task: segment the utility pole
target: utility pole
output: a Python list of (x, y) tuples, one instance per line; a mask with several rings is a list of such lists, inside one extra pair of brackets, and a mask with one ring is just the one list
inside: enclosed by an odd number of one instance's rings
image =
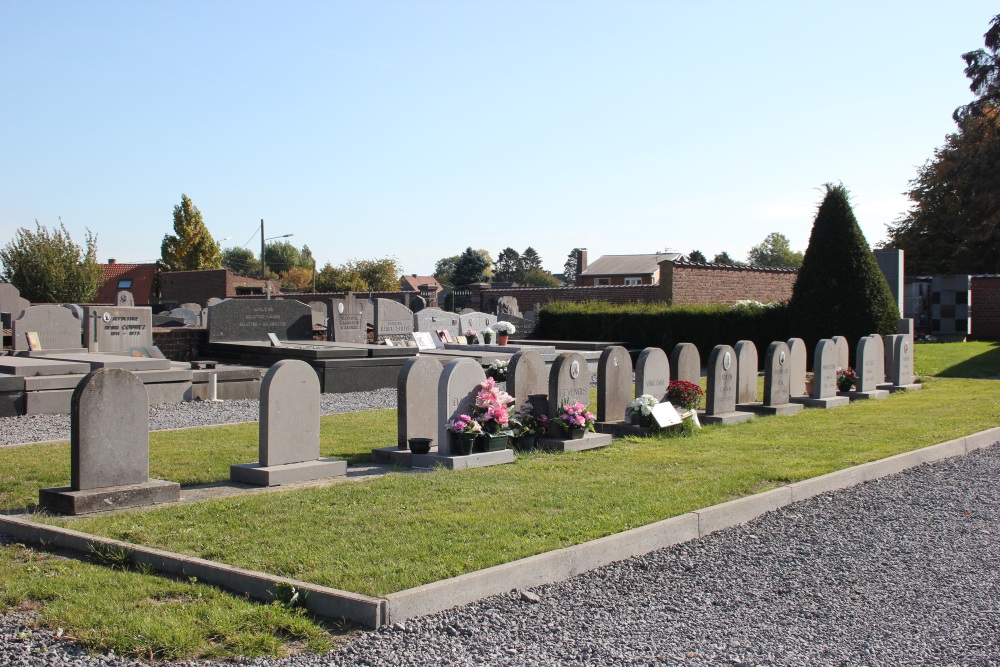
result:
[(266, 281), (265, 256), (265, 246), (264, 223), (264, 219), (261, 219), (260, 229), (261, 249), (261, 279)]

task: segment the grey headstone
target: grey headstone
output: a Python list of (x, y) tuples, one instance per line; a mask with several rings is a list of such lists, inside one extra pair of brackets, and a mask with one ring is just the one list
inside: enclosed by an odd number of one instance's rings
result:
[(153, 346), (152, 327), (152, 312), (150, 307), (120, 307), (88, 306), (84, 309), (83, 345), (92, 351), (103, 352), (125, 352), (132, 347), (149, 347)]
[(195, 314), (196, 316), (200, 314), (202, 310), (201, 304), (191, 302), (180, 304), (180, 308), (184, 309), (189, 310)]
[(752, 403), (758, 400), (758, 374), (759, 362), (757, 350), (755, 344), (748, 340), (742, 340), (737, 343), (734, 349), (737, 361), (737, 403)]
[(502, 314), (497, 316), (498, 321), (508, 322), (514, 325), (516, 330), (514, 334), (516, 338), (522, 339), (530, 337), (533, 333), (536, 326), (536, 321), (508, 314)]
[(838, 365), (838, 368), (845, 369), (850, 367), (849, 355), (850, 357), (849, 343), (845, 337), (841, 336), (835, 336), (831, 339), (836, 346), (837, 356), (835, 361)]
[(670, 363), (665, 352), (659, 347), (647, 347), (638, 356), (635, 367), (635, 397), (646, 395), (651, 395), (659, 402), (666, 400), (670, 378)]
[(358, 299), (352, 294), (346, 294), (343, 299), (331, 299), (329, 303), (328, 319), (329, 325), (327, 339), (341, 343), (367, 343), (367, 325), (369, 321), (365, 315), (365, 301)]
[(321, 301), (311, 301), (307, 304), (311, 308), (312, 314), (312, 321), (313, 327), (319, 326), (326, 327), (327, 325), (327, 315), (328, 307), (326, 303)]
[(765, 358), (764, 396), (763, 401), (764, 406), (788, 405), (790, 396), (789, 391), (790, 362), (788, 344), (776, 340), (769, 345)]
[[(632, 397), (633, 390), (632, 381), (632, 365), (631, 358), (626, 348), (619, 346), (609, 346), (602, 351), (598, 364), (597, 421), (606, 422), (624, 421), (626, 408)], [(585, 405), (588, 401), (582, 401)]]
[(264, 376), (260, 386), (259, 463), (264, 467), (311, 461), (319, 458), (320, 385), (316, 371), (305, 361), (294, 359), (284, 359), (273, 365)]
[(152, 315), (151, 321), (153, 327), (161, 327), (165, 328), (172, 327), (180, 327), (187, 326), (183, 319), (169, 316), (170, 315), (155, 314), (157, 315)]
[(738, 365), (735, 350), (727, 345), (718, 345), (713, 348), (708, 361), (707, 376), (706, 406), (705, 415), (712, 416), (726, 414), (734, 412), (737, 400), (737, 373)]
[[(551, 368), (549, 380), (549, 417), (555, 417), (562, 404), (579, 402), (585, 405), (589, 404), (590, 373), (586, 359), (581, 354), (574, 352), (566, 352), (559, 355), (555, 360)], [(551, 433), (558, 433), (558, 427), (553, 425)]]
[(884, 350), (886, 382), (898, 385), (896, 373), (897, 369), (897, 364), (895, 359), (896, 347), (896, 340), (903, 334), (897, 334), (893, 335), (886, 335), (883, 340), (883, 346)]
[(789, 386), (790, 396), (800, 397), (806, 395), (807, 351), (804, 340), (800, 338), (790, 338), (786, 344), (789, 349)]
[(119, 369), (102, 369), (89, 373), (75, 389), (71, 401), (71, 487), (73, 491), (146, 483), (149, 479), (149, 451), (148, 396), (143, 383), (130, 372)]
[(485, 374), (480, 364), (468, 358), (459, 358), (451, 361), (444, 367), (438, 385), (438, 454), (444, 456), (451, 455), (451, 443), (447, 427), (448, 421), (462, 414), (470, 414), (481, 383), (485, 381)]
[(84, 320), (84, 312), (83, 307), (77, 304), (62, 304), (63, 307), (68, 309), (73, 313), (75, 317), (83, 322)]
[(913, 341), (911, 337), (907, 335), (899, 335), (895, 337), (894, 346), (894, 356), (895, 370), (894, 374), (896, 386), (904, 386), (914, 384), (916, 379), (914, 372), (914, 358)]
[(478, 333), (485, 329), (490, 327), (497, 322), (497, 316), (475, 311), (459, 315), (460, 334), (464, 334), (466, 330), (471, 328)]
[(675, 346), (670, 356), (671, 380), (682, 380), (695, 384), (699, 384), (701, 375), (701, 368), (700, 355), (696, 346), (691, 343), (680, 343)]
[(13, 347), (15, 351), (30, 349), (27, 338), (27, 332), (37, 332), (43, 349), (47, 350), (58, 349), (82, 349), (82, 322), (70, 310), (57, 305), (28, 306), (19, 318), (12, 322)]
[(396, 301), (380, 298), (375, 300), (375, 311), (374, 326), (377, 339), (387, 337), (407, 335), (414, 331), (414, 319), (413, 312), (404, 305)]
[(408, 308), (414, 313), (421, 311), (427, 307), (427, 301), (419, 294), (409, 296)]
[(179, 307), (173, 309), (167, 313), (167, 316), (183, 321), (187, 325), (193, 326), (199, 324), (200, 319), (198, 313), (190, 309)]
[(19, 290), (10, 283), (0, 283), (0, 312), (9, 314), (10, 321), (17, 319), (23, 311), (27, 309), (30, 305), (29, 301), (20, 296)]
[(837, 396), (837, 370), (844, 367), (839, 366), (839, 357), (840, 353), (839, 346), (831, 339), (822, 339), (817, 344), (814, 355), (813, 374), (813, 389), (810, 397), (816, 399), (833, 397)]
[(518, 405), (526, 404), (529, 396), (536, 394), (548, 394), (549, 369), (541, 356), (536, 350), (520, 350), (511, 357), (509, 363), (506, 384), (508, 393), (515, 398)]
[(210, 307), (219, 303), (226, 300), (218, 297), (212, 297), (207, 300), (206, 306)]
[(880, 381), (879, 373), (884, 363), (883, 352), (880, 343), (881, 339), (869, 336), (859, 339), (856, 351), (856, 371), (858, 375), (856, 390), (860, 392), (868, 392), (875, 391)]
[(122, 290), (117, 292), (115, 302), (115, 306), (120, 308), (133, 307), (135, 306), (134, 296), (129, 290)]
[(503, 296), (498, 299), (497, 306), (497, 315), (506, 314), (518, 317), (522, 317), (517, 300), (514, 296)]
[(874, 352), (870, 353), (875, 357), (877, 361), (875, 365), (875, 380), (876, 384), (883, 384), (886, 380), (885, 352), (884, 343), (882, 336), (878, 334), (870, 334), (867, 338), (871, 339), (871, 348)]
[(899, 334), (910, 335), (914, 335), (914, 320), (911, 318), (898, 319), (897, 332)]
[(229, 299), (212, 306), (209, 312), (209, 342), (254, 341), (268, 342), (267, 333), (274, 333), (281, 341), (312, 340), (312, 316), (310, 307), (298, 301), (289, 299)]
[(429, 356), (417, 356), (407, 359), (400, 371), (397, 382), (397, 445), (401, 448), (407, 447), (409, 438), (429, 438), (436, 444), (438, 436), (438, 387), (443, 368), (438, 360)]
[(899, 314), (904, 311), (904, 279), (905, 275), (904, 264), (904, 251), (899, 249), (880, 249), (872, 251), (881, 271), (884, 275), (888, 283)]
[(426, 308), (418, 312), (415, 312), (413, 316), (413, 325), (415, 331), (434, 333), (439, 330), (447, 330), (453, 337), (464, 334), (459, 328), (460, 324), (458, 315), (453, 313), (434, 308)]

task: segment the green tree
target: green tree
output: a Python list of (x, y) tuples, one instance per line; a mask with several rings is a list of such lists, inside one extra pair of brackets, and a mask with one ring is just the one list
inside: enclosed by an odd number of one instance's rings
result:
[(794, 331), (811, 347), (820, 339), (843, 334), (853, 343), (861, 337), (874, 333), (887, 334), (896, 332), (899, 312), (887, 282), (879, 267), (857, 222), (850, 204), (848, 190), (842, 185), (825, 184), (826, 194), (818, 209), (803, 262), (793, 289), (790, 310)]
[(758, 266), (793, 268), (798, 268), (803, 262), (803, 253), (791, 251), (789, 239), (779, 232), (772, 232), (762, 242), (751, 249), (748, 254), (748, 264)]
[(276, 241), (267, 244), (264, 252), (266, 268), (280, 275), (285, 273), (290, 269), (301, 266), (301, 251), (288, 241)]
[(366, 260), (352, 260), (343, 267), (349, 272), (353, 271), (359, 275), (366, 285), (365, 289), (369, 291), (393, 291), (399, 289), (399, 277), (402, 271), (397, 259), (392, 257), (378, 259)]
[(317, 292), (358, 292), (367, 291), (367, 284), (360, 274), (355, 271), (341, 266), (335, 267), (328, 263), (317, 274), (316, 282)]
[(520, 258), (522, 275), (535, 269), (543, 269), (541, 257), (534, 248), (530, 246), (524, 250)]
[(203, 222), (201, 213), (186, 195), (182, 194), (181, 204), (175, 206), (173, 210), (173, 223), (174, 235), (165, 235), (161, 245), (161, 258), (159, 262), (160, 269), (167, 271), (213, 269), (221, 268), (221, 255), (219, 246), (214, 240)]
[(34, 303), (77, 303), (93, 301), (103, 279), (103, 271), (97, 263), (97, 237), (87, 230), (85, 237), (85, 246), (81, 247), (74, 242), (60, 219), (58, 228), (50, 231), (36, 220), (36, 232), (20, 227), (15, 233), (14, 237), (0, 252), (0, 261), (3, 265), (2, 278), (18, 289), (22, 297)]
[(957, 109), (952, 116), (959, 125), (966, 118), (982, 116), (990, 109), (1000, 106), (1000, 44), (1000, 14), (991, 19), (989, 30), (984, 35), (985, 49), (979, 49), (965, 53), (962, 57), (966, 63), (965, 74), (970, 80), (970, 90), (978, 97), (974, 101)]
[(300, 292), (311, 291), (312, 288), (313, 276), (312, 268), (308, 269), (301, 267), (293, 267), (281, 275), (280, 280), (280, 284), (283, 290), (296, 291)]
[(461, 256), (456, 255), (439, 259), (435, 265), (435, 269), (433, 275), (440, 284), (446, 286), (454, 286), (453, 278), (454, 270), (457, 263)]
[(260, 276), (260, 262), (254, 253), (249, 249), (233, 247), (224, 249), (221, 254), (221, 266), (229, 270), (236, 275), (254, 277)]
[(508, 247), (500, 252), (493, 269), (493, 281), (501, 283), (506, 283), (521, 282), (524, 273), (520, 254), (512, 248)]
[(525, 272), (521, 281), (524, 286), (535, 287), (554, 287), (560, 285), (560, 281), (549, 272), (539, 268), (534, 268)]
[(578, 272), (578, 256), (579, 248), (574, 248), (569, 254), (563, 268), (564, 281), (566, 285), (575, 285)]
[(716, 254), (713, 259), (712, 263), (732, 265), (744, 265), (744, 262), (736, 260), (729, 255), (727, 251), (725, 251)]
[(489, 282), (490, 276), (489, 268), (491, 264), (485, 251), (473, 249), (469, 246), (462, 254), (456, 262), (452, 278), (455, 286), (462, 286), (474, 283)]
[(705, 255), (699, 250), (692, 250), (688, 255), (687, 260), (691, 262), (698, 262), (703, 263), (707, 262)]

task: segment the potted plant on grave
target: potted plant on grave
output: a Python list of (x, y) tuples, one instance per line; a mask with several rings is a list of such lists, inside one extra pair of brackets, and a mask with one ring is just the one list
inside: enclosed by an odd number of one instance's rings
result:
[(468, 328), (465, 333), (467, 340), (467, 345), (474, 345), (478, 343), (477, 333), (474, 329)]
[(496, 386), (496, 381), (491, 377), (480, 384), (480, 390), (477, 394), (474, 406), (475, 419), (481, 425), (481, 433), (475, 444), (475, 450), (485, 452), (502, 450), (507, 448), (512, 431), (509, 424), (510, 418), (510, 405), (514, 403), (514, 398)]
[(565, 439), (578, 439), (583, 438), (586, 431), (594, 431), (595, 415), (586, 409), (584, 404), (577, 402), (572, 404), (564, 403), (560, 406), (558, 414), (551, 420), (560, 427)]
[(494, 331), (490, 328), (486, 328), (482, 330), (481, 329), (480, 334), (482, 337), (484, 345), (488, 345), (491, 344)]
[(512, 323), (504, 321), (499, 321), (492, 327), (496, 332), (498, 345), (503, 346), (507, 346), (509, 336), (516, 332), (516, 328)]
[(674, 380), (668, 384), (667, 399), (675, 406), (679, 406), (691, 411), (695, 411), (700, 407), (700, 403), (703, 391), (699, 385), (683, 380)]
[(655, 426), (655, 421), (652, 412), (653, 407), (659, 402), (651, 395), (647, 394), (643, 394), (626, 406), (626, 415), (633, 425), (649, 428)]
[(486, 376), (492, 378), (497, 382), (506, 382), (509, 365), (508, 360), (496, 359), (490, 365), (486, 371)]
[(844, 392), (850, 391), (856, 384), (858, 377), (856, 372), (850, 367), (837, 369), (837, 377), (836, 382), (839, 391)]
[(524, 403), (516, 409), (510, 419), (515, 444), (519, 449), (526, 450), (534, 448), (537, 437), (545, 436), (549, 423), (548, 417), (544, 414), (534, 415), (531, 403)]
[(470, 415), (462, 414), (448, 422), (447, 429), (452, 435), (452, 448), (455, 455), (469, 455), (472, 453), (476, 439), (482, 432), (482, 428), (479, 422), (473, 419)]

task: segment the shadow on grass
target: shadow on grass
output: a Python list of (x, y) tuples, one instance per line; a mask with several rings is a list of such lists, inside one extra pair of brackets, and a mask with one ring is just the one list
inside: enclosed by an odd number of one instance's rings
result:
[[(963, 360), (936, 373), (937, 377), (974, 379), (991, 378), (1000, 375), (1000, 342), (992, 342), (988, 350), (972, 357)], [(936, 345), (935, 342), (928, 345)]]

